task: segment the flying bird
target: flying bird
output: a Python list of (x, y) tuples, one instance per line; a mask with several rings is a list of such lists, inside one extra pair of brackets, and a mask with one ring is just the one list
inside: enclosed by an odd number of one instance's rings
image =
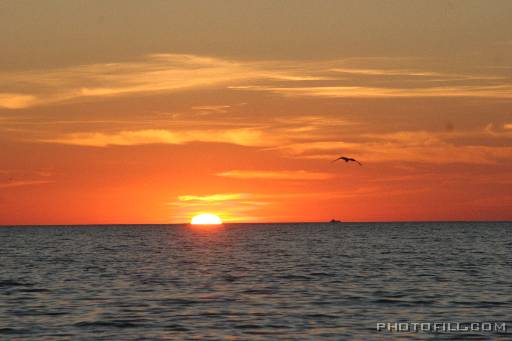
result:
[(346, 162), (355, 162), (359, 164), (361, 167), (362, 165), (363, 164), (356, 160), (356, 159), (343, 156), (340, 157), (332, 161), (331, 162), (331, 163), (335, 162), (339, 160), (344, 160)]

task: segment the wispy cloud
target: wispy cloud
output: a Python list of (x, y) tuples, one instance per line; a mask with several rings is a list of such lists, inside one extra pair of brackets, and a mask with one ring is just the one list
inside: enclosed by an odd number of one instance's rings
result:
[(293, 81), (307, 81), (324, 79), (324, 77), (308, 75), (307, 71), (300, 68), (281, 68), (270, 62), (245, 62), (186, 54), (151, 54), (136, 61), (128, 62), (90, 64), (50, 70), (6, 72), (0, 74), (0, 89), (15, 89), (22, 88), (30, 94), (22, 94), (12, 91), (0, 94), (0, 107), (15, 109), (47, 104), (133, 94), (168, 92), (179, 91), (189, 89), (236, 84), (241, 81), (258, 80)]
[(445, 81), (464, 80), (506, 80), (507, 78), (502, 76), (484, 75), (454, 74), (452, 73), (427, 71), (404, 69), (390, 69), (386, 68), (376, 69), (354, 68), (334, 68), (329, 71), (356, 75), (375, 76), (395, 76), (417, 78), (425, 80)]
[[(167, 128), (153, 129), (125, 129), (117, 131), (101, 131), (87, 131), (56, 134), (56, 136), (41, 137), (36, 139), (37, 142), (52, 143), (97, 147), (138, 145), (147, 144), (174, 144), (178, 145), (194, 142), (228, 143), (242, 146), (259, 147), (270, 149), (278, 149), (297, 140), (308, 140), (326, 136), (324, 129), (336, 129), (344, 126), (357, 125), (357, 122), (345, 120), (332, 115), (303, 115), (287, 117), (271, 117), (260, 122), (248, 120), (245, 116), (229, 117), (225, 121), (217, 117), (209, 118), (202, 117), (198, 119), (193, 115), (173, 115), (169, 118), (158, 117), (151, 121), (99, 121), (102, 127), (111, 122), (117, 126), (153, 126), (157, 124)], [(88, 122), (75, 121), (80, 124)], [(70, 123), (66, 121), (62, 123)]]
[(403, 69), (375, 69), (355, 68), (333, 68), (329, 70), (331, 71), (341, 73), (354, 74), (358, 75), (381, 76), (415, 76), (422, 77), (441, 76), (445, 76), (445, 74), (436, 72), (423, 72), (411, 70)]
[[(18, 109), (39, 105), (75, 101), (81, 101), (132, 94), (167, 93), (192, 89), (217, 87), (250, 91), (264, 91), (290, 96), (354, 97), (434, 97), (443, 96), (512, 97), (512, 89), (507, 79), (495, 74), (452, 74), (431, 70), (405, 68), (397, 69), (378, 67), (375, 60), (362, 58), (358, 66), (348, 66), (347, 60), (307, 61), (241, 61), (186, 54), (152, 54), (130, 62), (99, 63), (45, 70), (0, 72), (0, 108)], [(202, 111), (221, 111), (227, 109), (219, 106), (203, 106)], [(415, 79), (414, 87), (406, 82)], [(478, 86), (473, 83), (479, 81)]]
[(191, 109), (200, 114), (205, 114), (218, 113), (216, 114), (226, 113), (231, 107), (231, 105), (204, 105), (200, 106), (195, 106)]
[[(410, 162), (443, 163), (465, 163), (488, 164), (512, 158), (512, 147), (505, 145), (490, 145), (470, 143), (472, 140), (491, 139), (510, 139), (510, 130), (506, 126), (500, 131), (489, 131), (488, 127), (476, 132), (452, 132), (402, 131), (383, 133), (369, 133), (347, 134), (344, 140), (334, 139), (336, 134), (320, 134), (322, 127), (318, 131), (309, 129), (298, 136), (293, 127), (278, 125), (274, 127), (189, 130), (175, 130), (153, 129), (138, 130), (109, 133), (99, 132), (71, 133), (55, 138), (42, 139), (41, 142), (97, 147), (142, 145), (147, 144), (170, 144), (179, 145), (195, 142), (225, 143), (249, 147), (256, 147), (268, 151), (278, 152), (285, 156), (296, 158), (330, 160), (341, 154), (352, 156), (364, 161), (377, 162), (405, 161)], [(321, 180), (329, 178), (331, 174), (301, 170), (293, 171), (258, 170), (232, 170), (217, 174), (218, 176), (243, 179)]]
[(244, 199), (249, 197), (249, 194), (243, 193), (231, 193), (227, 194), (216, 194), (200, 196), (196, 195), (183, 195), (178, 197), (178, 200), (183, 202), (209, 202), (207, 203), (215, 202), (219, 202)]
[(1, 86), (7, 88), (12, 84), (23, 85), (26, 90), (34, 92), (29, 96), (21, 97), (7, 94), (2, 101), (10, 108), (21, 108), (29, 106), (59, 102), (82, 98), (82, 99), (138, 93), (178, 91), (183, 89), (207, 86), (224, 83), (231, 83), (235, 80), (255, 78), (254, 71), (244, 65), (234, 62), (219, 59), (180, 54), (154, 54), (137, 61), (130, 62), (95, 64), (83, 65), (65, 68), (41, 71), (32, 71), (4, 73), (0, 75), (2, 79)]
[(0, 108), (13, 109), (17, 109), (24, 108), (30, 106), (36, 102), (36, 97), (31, 95), (27, 95), (15, 93), (0, 93)]
[(314, 172), (302, 170), (290, 171), (266, 171), (244, 170), (234, 170), (218, 173), (217, 176), (232, 178), (237, 179), (255, 179), (278, 180), (323, 180), (333, 178), (334, 176), (333, 174), (322, 172)]
[(99, 147), (114, 146), (125, 146), (149, 144), (183, 144), (193, 142), (208, 142), (227, 143), (245, 146), (263, 146), (272, 145), (278, 143), (278, 137), (273, 138), (265, 135), (265, 133), (259, 130), (250, 128), (236, 128), (234, 129), (208, 129), (200, 130), (174, 131), (158, 129), (149, 129), (129, 131), (122, 131), (115, 133), (92, 132), (80, 133), (71, 133), (57, 138), (40, 140), (40, 142)]
[(350, 155), (355, 156), (364, 163), (399, 162), (417, 162), (439, 164), (457, 163), (480, 164), (492, 164), (504, 159), (512, 159), (512, 146), (495, 146), (454, 144), (448, 140), (449, 135), (424, 131), (397, 132), (382, 134), (364, 134), (363, 141), (347, 143), (336, 141), (308, 142), (283, 146), (279, 149), (293, 157), (330, 160), (341, 152)]
[(232, 89), (254, 91), (266, 91), (288, 96), (298, 96), (356, 98), (395, 98), (418, 97), (477, 97), (500, 98), (512, 98), (512, 86), (508, 85), (467, 86), (449, 86), (427, 87), (415, 88), (405, 87), (401, 88), (391, 87), (348, 86), (320, 86), (298, 87), (286, 87), (258, 85), (250, 85), (248, 86), (231, 86)]
[(54, 182), (55, 181), (49, 180), (15, 180), (7, 182), (3, 183), (0, 183), (0, 188), (9, 188), (27, 186), (37, 185), (46, 184)]
[(329, 151), (333, 152), (336, 151), (351, 150), (355, 149), (360, 146), (360, 143), (348, 142), (333, 140), (329, 141), (311, 141), (296, 143), (294, 143), (278, 146), (272, 149), (282, 151), (287, 154), (296, 155), (294, 156), (305, 154), (305, 153), (316, 152), (314, 153), (321, 152)]

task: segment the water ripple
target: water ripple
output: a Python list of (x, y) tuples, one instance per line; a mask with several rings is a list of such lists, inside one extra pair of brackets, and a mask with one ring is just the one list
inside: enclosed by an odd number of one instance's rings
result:
[(0, 339), (67, 340), (158, 340), (162, 339), (189, 340), (406, 340), (512, 339), (511, 335), (481, 333), (449, 334), (393, 333), (376, 331), (376, 322), (421, 321), (504, 321), (512, 328), (509, 318), (512, 308), (512, 270), (512, 236), (510, 223), (481, 223), (302, 224), (230, 225), (214, 230), (191, 229), (185, 226), (112, 226), (0, 228), (1, 261), (0, 286)]

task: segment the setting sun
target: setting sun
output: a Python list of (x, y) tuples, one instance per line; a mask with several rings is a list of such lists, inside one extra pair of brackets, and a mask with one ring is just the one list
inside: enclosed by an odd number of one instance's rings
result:
[(201, 214), (194, 216), (191, 220), (191, 224), (194, 225), (217, 225), (222, 224), (222, 220), (217, 216), (213, 214)]

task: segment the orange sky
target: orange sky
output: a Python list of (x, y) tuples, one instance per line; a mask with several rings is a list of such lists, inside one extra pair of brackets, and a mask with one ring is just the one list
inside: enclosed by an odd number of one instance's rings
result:
[[(0, 57), (0, 224), (180, 223), (189, 221), (192, 215), (202, 212), (216, 213), (226, 221), (324, 221), (333, 218), (350, 221), (443, 220), (512, 220), (512, 1), (437, 1), (271, 1), (103, 2), (99, 1), (34, 3), (10, 2), (0, 4), (0, 26), (2, 50)], [(354, 157), (364, 164), (329, 163), (340, 154)]]

